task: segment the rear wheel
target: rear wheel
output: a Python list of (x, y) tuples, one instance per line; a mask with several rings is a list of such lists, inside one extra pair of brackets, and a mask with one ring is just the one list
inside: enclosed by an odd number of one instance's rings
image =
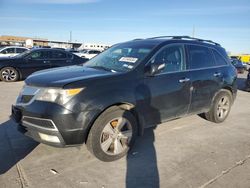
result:
[(233, 101), (232, 95), (230, 91), (222, 89), (217, 95), (214, 100), (211, 108), (210, 111), (204, 114), (206, 119), (213, 122), (218, 123), (222, 123), (228, 116), (231, 109), (231, 108)]
[(137, 133), (137, 125), (135, 117), (129, 111), (123, 110), (117, 107), (112, 108), (106, 111), (98, 117), (90, 131), (87, 141), (87, 146), (90, 152), (96, 157), (102, 161), (108, 162), (109, 161), (113, 161), (121, 158), (126, 155), (130, 148), (133, 144), (135, 140)]
[(0, 78), (2, 81), (9, 82), (14, 82), (18, 80), (19, 78), (19, 74), (18, 72), (15, 68), (11, 67), (7, 67), (3, 68), (0, 72)]

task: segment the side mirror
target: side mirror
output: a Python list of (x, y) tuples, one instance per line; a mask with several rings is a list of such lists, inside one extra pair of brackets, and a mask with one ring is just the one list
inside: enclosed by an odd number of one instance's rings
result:
[(146, 75), (151, 76), (153, 76), (159, 73), (163, 70), (165, 69), (166, 64), (164, 63), (152, 63), (152, 64), (150, 63), (149, 65), (145, 67), (145, 71)]

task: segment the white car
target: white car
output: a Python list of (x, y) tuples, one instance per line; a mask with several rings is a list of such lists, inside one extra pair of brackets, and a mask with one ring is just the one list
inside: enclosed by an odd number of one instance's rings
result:
[(74, 54), (78, 56), (83, 58), (90, 59), (101, 53), (101, 51), (99, 50), (86, 50), (86, 49), (78, 52), (74, 52)]
[(0, 57), (12, 57), (24, 52), (30, 49), (24, 47), (8, 46), (9, 47), (4, 47), (0, 48)]

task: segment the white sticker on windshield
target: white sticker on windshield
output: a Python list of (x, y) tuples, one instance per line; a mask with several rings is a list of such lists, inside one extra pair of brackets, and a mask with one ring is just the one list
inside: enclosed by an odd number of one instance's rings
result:
[(138, 60), (138, 58), (128, 57), (122, 57), (122, 59), (121, 57), (119, 61), (123, 62), (134, 63)]

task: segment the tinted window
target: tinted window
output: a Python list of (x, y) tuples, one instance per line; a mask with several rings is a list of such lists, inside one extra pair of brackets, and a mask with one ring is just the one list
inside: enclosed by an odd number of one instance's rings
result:
[(16, 48), (16, 53), (22, 53), (26, 51), (26, 49), (22, 48)]
[(195, 69), (204, 68), (215, 66), (214, 58), (213, 57), (211, 52), (209, 48), (200, 46), (190, 45), (188, 46), (189, 56), (189, 61), (190, 65), (189, 65), (191, 69)]
[(15, 53), (15, 48), (8, 48), (4, 50), (1, 52), (4, 54), (11, 54)]
[(57, 51), (52, 51), (52, 59), (65, 59), (67, 56), (65, 52)]
[(89, 54), (99, 54), (101, 52), (97, 51), (89, 51)]
[(216, 62), (217, 65), (227, 65), (227, 63), (225, 59), (223, 58), (221, 54), (220, 54), (215, 50), (213, 50), (213, 52)]
[(35, 51), (34, 53), (33, 51), (29, 57), (32, 59), (44, 59), (48, 58), (48, 54), (47, 51)]
[(162, 64), (165, 63), (165, 69), (160, 73), (165, 72), (173, 72), (180, 71), (185, 69), (184, 56), (184, 51), (183, 46), (179, 45), (174, 45), (176, 46), (172, 46), (166, 47), (163, 49), (153, 58), (152, 63)]

